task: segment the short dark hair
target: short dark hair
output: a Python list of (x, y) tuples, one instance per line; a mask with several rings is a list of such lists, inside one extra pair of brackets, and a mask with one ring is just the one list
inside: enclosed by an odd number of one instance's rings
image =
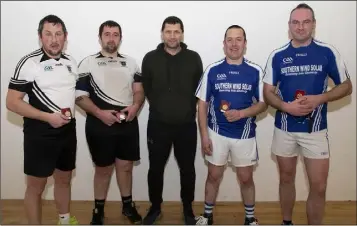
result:
[(120, 25), (116, 22), (112, 20), (108, 20), (104, 22), (100, 25), (99, 30), (99, 36), (101, 37), (102, 34), (105, 26), (112, 27), (117, 27), (119, 28), (120, 40), (122, 37), (122, 30)]
[(42, 19), (40, 20), (38, 28), (38, 33), (41, 37), (44, 26), (45, 21), (46, 22), (51, 23), (55, 25), (57, 24), (61, 24), (62, 28), (64, 33), (67, 34), (67, 30), (65, 25), (63, 21), (58, 16), (54, 15), (51, 14), (46, 16)]
[(314, 11), (308, 4), (304, 3), (301, 3), (298, 5), (293, 9), (292, 10), (290, 14), (290, 19), (292, 14), (295, 10), (300, 9), (307, 9), (311, 11), (312, 13), (312, 17), (314, 22), (315, 20), (315, 16)]
[(163, 31), (165, 27), (166, 24), (170, 24), (174, 25), (176, 24), (180, 24), (180, 26), (183, 33), (184, 31), (184, 27), (183, 23), (181, 19), (175, 16), (170, 16), (168, 17), (163, 21), (161, 31)]
[(224, 37), (224, 41), (226, 38), (228, 30), (233, 29), (241, 29), (243, 32), (244, 39), (245, 41), (247, 40), (246, 37), (246, 33), (243, 27), (242, 27), (238, 25), (233, 25), (229, 26), (226, 30)]

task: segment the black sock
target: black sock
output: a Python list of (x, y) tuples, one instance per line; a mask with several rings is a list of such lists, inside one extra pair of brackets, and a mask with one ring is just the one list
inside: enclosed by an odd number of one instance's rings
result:
[(97, 212), (98, 213), (103, 214), (104, 212), (105, 199), (101, 200), (95, 199), (95, 209)]
[(290, 221), (283, 220), (283, 224), (286, 225), (291, 225), (292, 223), (291, 219)]
[(132, 195), (124, 197), (122, 196), (123, 209), (124, 208), (126, 208), (131, 207), (132, 201)]

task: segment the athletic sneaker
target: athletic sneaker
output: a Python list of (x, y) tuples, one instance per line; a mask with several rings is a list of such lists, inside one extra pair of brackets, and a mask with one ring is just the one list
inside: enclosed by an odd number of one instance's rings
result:
[(133, 204), (129, 206), (122, 209), (122, 214), (127, 217), (132, 224), (142, 224), (142, 218), (140, 214), (138, 213), (134, 202), (131, 203)]
[(92, 218), (91, 222), (89, 223), (92, 225), (103, 225), (104, 223), (104, 213), (99, 213), (97, 209), (93, 209)]
[(208, 216), (203, 215), (199, 216), (195, 218), (196, 222), (196, 225), (213, 225), (213, 215), (209, 216)]
[[(79, 225), (79, 223), (75, 217), (73, 216), (71, 216), (69, 220), (69, 225)], [(59, 220), (58, 225), (62, 225), (60, 221)]]
[(253, 218), (245, 218), (245, 222), (244, 225), (258, 225), (258, 220), (256, 218), (252, 217)]

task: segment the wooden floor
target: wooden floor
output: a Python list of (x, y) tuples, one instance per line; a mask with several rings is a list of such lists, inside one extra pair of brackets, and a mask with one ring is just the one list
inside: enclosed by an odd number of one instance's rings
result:
[[(327, 202), (324, 224), (335, 225), (356, 225), (356, 201), (348, 201), (344, 202)], [(244, 213), (244, 209), (241, 203), (233, 202), (224, 202), (217, 205), (214, 210), (215, 224), (222, 224), (239, 225), (243, 224)], [(27, 223), (23, 207), (23, 200), (1, 200), (1, 225), (16, 224), (25, 224)], [(259, 220), (259, 224), (277, 225), (281, 224), (280, 208), (278, 202), (264, 202), (256, 204), (256, 216)], [(180, 203), (176, 202), (167, 202), (163, 204), (163, 216), (159, 224), (183, 224)], [(91, 219), (91, 213), (94, 202), (86, 201), (73, 201), (71, 206), (72, 210), (72, 214), (76, 216), (80, 224), (88, 224)], [(121, 202), (107, 202), (105, 210), (106, 215), (105, 224), (130, 224), (121, 214)], [(55, 206), (53, 201), (43, 201), (43, 224), (57, 224), (57, 216)], [(305, 202), (296, 202), (293, 218), (295, 224), (306, 224), (305, 206)], [(146, 211), (149, 206), (148, 202), (136, 202), (137, 207), (140, 214), (145, 215)], [(195, 214), (200, 215), (203, 209), (203, 203), (195, 203), (194, 208)]]

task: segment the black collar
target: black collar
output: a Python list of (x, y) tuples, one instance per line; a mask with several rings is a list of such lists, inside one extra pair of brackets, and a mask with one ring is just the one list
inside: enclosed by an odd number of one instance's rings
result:
[[(98, 52), (99, 55), (95, 58), (104, 58), (107, 56), (105, 56), (100, 52)], [(125, 57), (117, 52), (117, 57), (123, 58)], [(107, 58), (111, 58), (113, 57), (109, 57)]]

